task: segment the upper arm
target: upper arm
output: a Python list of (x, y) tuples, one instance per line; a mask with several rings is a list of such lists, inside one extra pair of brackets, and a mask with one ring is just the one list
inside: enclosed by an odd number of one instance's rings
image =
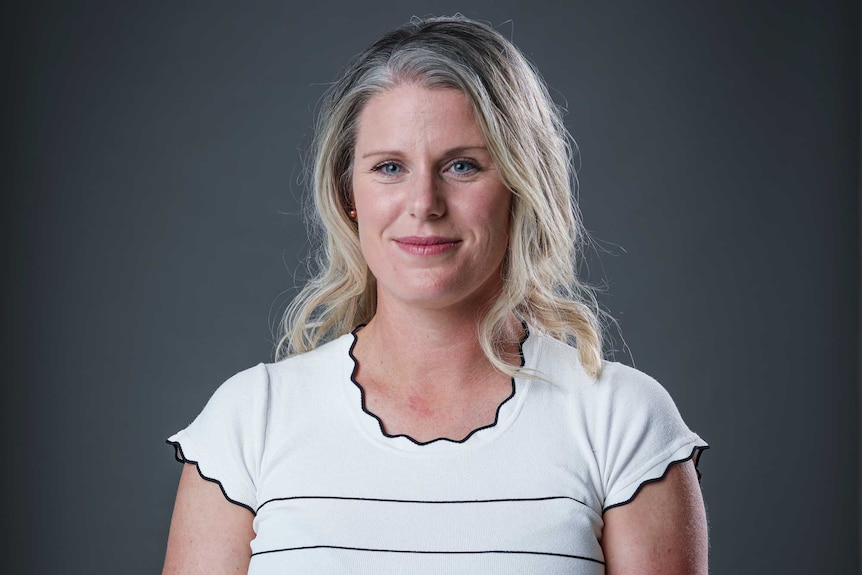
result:
[(601, 543), (605, 557), (607, 575), (651, 574), (674, 575), (706, 575), (708, 551), (706, 516), (694, 465), (691, 460), (672, 465), (661, 480), (644, 485), (634, 499), (623, 505), (609, 509), (604, 514), (604, 525)]
[(163, 575), (224, 574), (247, 573), (251, 554), (250, 543), (254, 535), (252, 524), (254, 516), (249, 510), (227, 500), (219, 485), (214, 482), (203, 479), (194, 464), (186, 463), (183, 467), (172, 518)]

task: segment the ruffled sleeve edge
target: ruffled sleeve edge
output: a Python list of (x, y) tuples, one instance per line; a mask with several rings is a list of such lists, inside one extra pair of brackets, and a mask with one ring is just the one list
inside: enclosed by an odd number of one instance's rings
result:
[(175, 457), (178, 462), (183, 463), (194, 464), (200, 476), (205, 480), (214, 483), (218, 485), (223, 495), (228, 502), (237, 505), (246, 509), (256, 516), (256, 510), (250, 505), (231, 497), (228, 493), (223, 483), (202, 470), (199, 461), (191, 459), (186, 456), (180, 441), (181, 432), (172, 436), (166, 440), (167, 444), (175, 448)]
[[(659, 481), (664, 478), (672, 466), (692, 460), (697, 474), (698, 482), (701, 478), (701, 473), (698, 467), (701, 453), (710, 447), (698, 437), (696, 441), (687, 443), (673, 452), (670, 457), (655, 465), (636, 482), (609, 497), (606, 501), (612, 501), (603, 508), (603, 513), (613, 508), (624, 505), (632, 501), (645, 485)], [(615, 500), (623, 497), (623, 501), (613, 502)]]

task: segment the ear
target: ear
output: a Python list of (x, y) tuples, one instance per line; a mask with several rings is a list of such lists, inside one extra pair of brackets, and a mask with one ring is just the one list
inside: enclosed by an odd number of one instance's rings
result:
[(342, 193), (342, 207), (345, 213), (352, 222), (356, 223), (357, 219), (357, 214), (355, 206), (353, 190), (351, 185), (349, 189)]
[(352, 182), (352, 178), (349, 170), (343, 173), (340, 177), (338, 183), (339, 194), (341, 198), (342, 209), (346, 212), (355, 207)]

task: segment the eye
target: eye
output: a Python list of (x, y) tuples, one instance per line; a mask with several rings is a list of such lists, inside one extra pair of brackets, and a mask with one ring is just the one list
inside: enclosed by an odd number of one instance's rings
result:
[(478, 166), (471, 161), (464, 159), (460, 160), (457, 160), (452, 163), (449, 168), (455, 175), (460, 176), (469, 175), (473, 173), (478, 170)]
[(400, 174), (403, 170), (402, 166), (396, 163), (391, 161), (387, 161), (379, 164), (372, 168), (372, 171), (381, 173), (386, 176), (392, 176)]

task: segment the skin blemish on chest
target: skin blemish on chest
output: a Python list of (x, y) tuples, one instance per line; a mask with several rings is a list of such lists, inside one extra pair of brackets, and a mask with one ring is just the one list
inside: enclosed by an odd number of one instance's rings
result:
[(410, 395), (408, 399), (408, 408), (411, 414), (417, 417), (424, 419), (432, 418), (435, 414), (434, 410), (426, 399), (419, 395)]

